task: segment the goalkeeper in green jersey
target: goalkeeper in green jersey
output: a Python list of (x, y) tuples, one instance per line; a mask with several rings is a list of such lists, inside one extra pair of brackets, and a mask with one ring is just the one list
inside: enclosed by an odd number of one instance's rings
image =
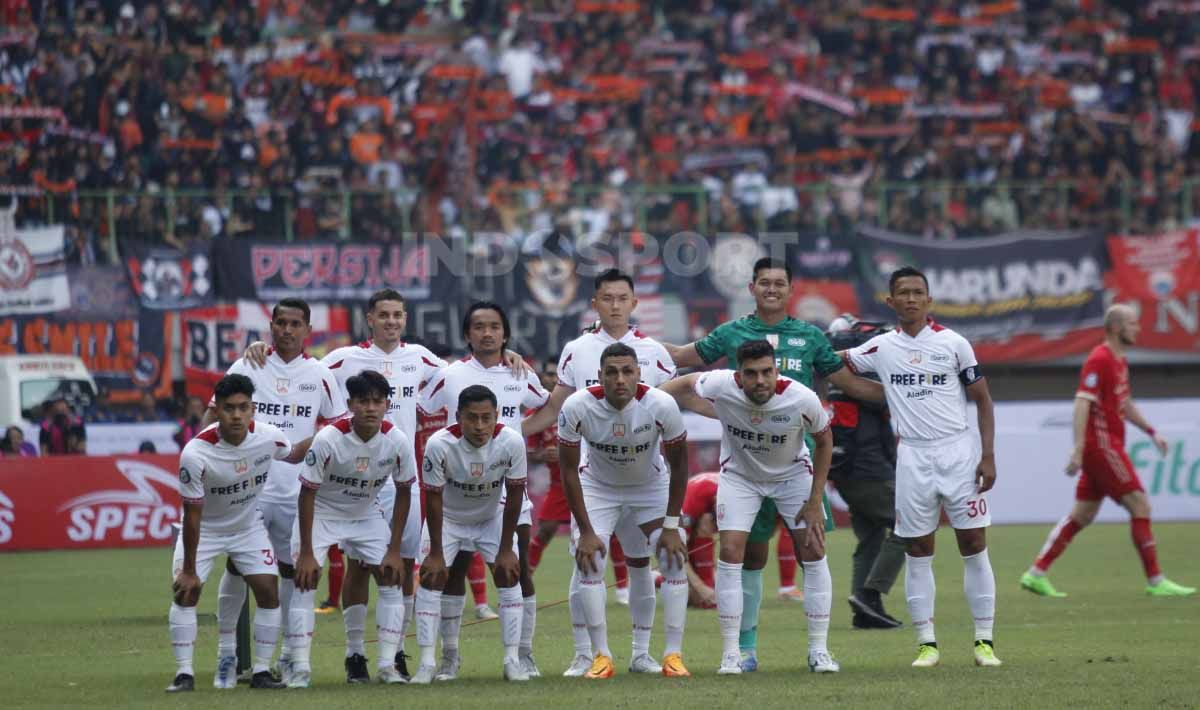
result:
[[(852, 374), (836, 354), (822, 330), (812, 324), (788, 316), (792, 276), (791, 267), (781, 260), (764, 257), (755, 263), (749, 289), (755, 300), (755, 313), (721, 324), (701, 340), (682, 346), (664, 345), (678, 367), (702, 367), (726, 358), (728, 368), (737, 368), (736, 351), (743, 342), (766, 339), (775, 349), (777, 366), (780, 373), (813, 389), (814, 372), (854, 398), (882, 402), (884, 397), (881, 385)], [(757, 624), (762, 595), (762, 572), (769, 556), (769, 543), (777, 527), (778, 514), (774, 501), (767, 499), (760, 510), (748, 540), (742, 577), (744, 604), (740, 641), (743, 672), (757, 670)], [(826, 500), (826, 519), (831, 527), (833, 519)]]

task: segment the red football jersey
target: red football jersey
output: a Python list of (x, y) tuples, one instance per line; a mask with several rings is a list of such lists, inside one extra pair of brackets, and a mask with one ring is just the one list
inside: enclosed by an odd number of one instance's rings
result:
[[(542, 431), (525, 438), (527, 449), (532, 450), (557, 447), (557, 425), (553, 425)], [(546, 463), (549, 472), (551, 485), (561, 485), (561, 479), (559, 465), (556, 461)], [(540, 409), (527, 413), (531, 416)]]
[(694, 476), (689, 479), (682, 510), (683, 526), (691, 529), (704, 513), (711, 513), (715, 515), (716, 501), (719, 477), (718, 473), (705, 473)]
[(1123, 358), (1118, 358), (1106, 344), (1100, 344), (1090, 353), (1082, 368), (1079, 388), (1076, 395), (1087, 399), (1091, 403), (1086, 430), (1085, 447), (1091, 449), (1124, 450), (1125, 440), (1124, 405), (1130, 395), (1127, 361)]

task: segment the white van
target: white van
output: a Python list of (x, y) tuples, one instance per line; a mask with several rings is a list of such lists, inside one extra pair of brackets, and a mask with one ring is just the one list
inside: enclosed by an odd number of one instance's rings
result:
[[(82, 416), (94, 400), (97, 389), (92, 375), (79, 357), (58, 355), (14, 355), (0, 357), (0, 425), (20, 425), (27, 433), (27, 440), (31, 429), (35, 431), (40, 422), (33, 421), (34, 410), (50, 398), (65, 397), (77, 415)], [(38, 441), (35, 435), (32, 441)]]

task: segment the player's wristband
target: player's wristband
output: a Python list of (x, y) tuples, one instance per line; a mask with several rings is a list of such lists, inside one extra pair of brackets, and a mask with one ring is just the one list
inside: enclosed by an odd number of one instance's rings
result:
[(661, 527), (665, 530), (678, 530), (680, 520), (679, 516), (665, 516)]
[(1156, 434), (1156, 430), (1152, 426), (1148, 427), (1143, 431), (1149, 436), (1153, 438)]

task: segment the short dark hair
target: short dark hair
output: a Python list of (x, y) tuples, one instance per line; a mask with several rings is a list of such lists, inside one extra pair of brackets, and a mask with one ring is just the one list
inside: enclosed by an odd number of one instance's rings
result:
[(911, 266), (904, 266), (892, 272), (889, 279), (889, 293), (894, 292), (895, 286), (899, 279), (907, 277), (920, 277), (924, 282), (927, 292), (929, 291), (929, 285), (928, 280), (925, 274), (919, 270)]
[(214, 399), (219, 401), (235, 394), (244, 394), (252, 398), (255, 391), (255, 386), (248, 376), (237, 374), (227, 374), (218, 381), (214, 388)]
[(278, 308), (289, 308), (298, 310), (302, 312), (306, 324), (310, 323), (311, 315), (311, 310), (309, 304), (302, 299), (289, 297), (279, 300), (272, 310), (272, 322), (277, 316)]
[(611, 268), (604, 271), (594, 278), (594, 290), (598, 291), (603, 284), (613, 282), (622, 281), (628, 284), (631, 290), (634, 291), (634, 282), (631, 276), (615, 268)]
[(349, 399), (361, 399), (373, 395), (381, 396), (385, 398), (390, 397), (392, 387), (383, 375), (373, 370), (364, 370), (346, 380), (346, 388)]
[(485, 401), (490, 402), (493, 407), (497, 407), (498, 403), (495, 395), (488, 387), (481, 385), (471, 385), (466, 388), (459, 394), (457, 408), (460, 411), (471, 404)]
[[(511, 337), (511, 327), (505, 311), (499, 304), (489, 301), (477, 301), (469, 306), (464, 316), (462, 323), (462, 333), (464, 340), (467, 340), (471, 319), (475, 312), (482, 310), (494, 310), (499, 316), (502, 324), (504, 336), (502, 347), (506, 347)], [(470, 349), (469, 341), (468, 343), (468, 349)]]
[(737, 349), (735, 355), (739, 366), (746, 361), (768, 357), (774, 359), (775, 353), (775, 348), (766, 340), (761, 339), (757, 340), (751, 340), (743, 342)]
[(559, 353), (553, 353), (546, 356), (544, 360), (540, 363), (539, 370), (545, 372), (548, 366), (553, 365), (557, 371), (558, 364), (561, 357)]
[(603, 368), (606, 360), (615, 357), (630, 357), (634, 359), (635, 363), (637, 362), (637, 354), (635, 350), (627, 344), (620, 342), (609, 344), (602, 352), (600, 362), (601, 369)]
[(371, 312), (380, 301), (393, 300), (405, 304), (405, 299), (399, 292), (393, 289), (382, 289), (372, 294), (368, 301), (367, 310)]
[(756, 281), (761, 270), (774, 269), (781, 269), (785, 271), (789, 283), (793, 276), (791, 267), (785, 260), (768, 257), (762, 257), (755, 262), (752, 273), (752, 280)]

